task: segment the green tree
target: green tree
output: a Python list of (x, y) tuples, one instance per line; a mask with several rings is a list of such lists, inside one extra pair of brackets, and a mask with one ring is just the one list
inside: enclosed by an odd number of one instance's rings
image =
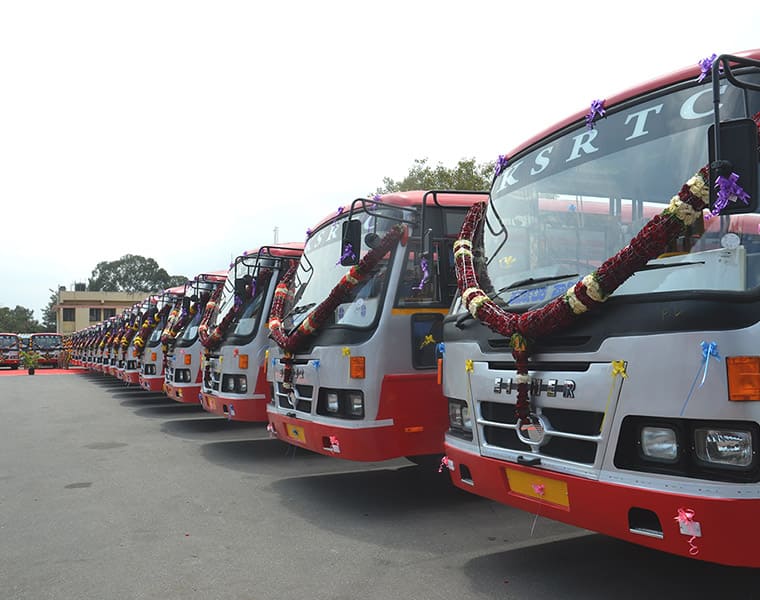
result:
[(50, 289), (51, 295), (48, 303), (42, 311), (42, 324), (45, 331), (54, 332), (56, 331), (56, 311), (55, 307), (58, 302), (58, 293)]
[(180, 275), (174, 275), (170, 277), (168, 283), (166, 287), (168, 288), (182, 286), (188, 282), (188, 278)]
[(43, 331), (43, 327), (40, 324), (33, 316), (33, 310), (17, 305), (13, 310), (8, 307), (0, 307), (0, 331), (4, 332), (25, 333), (33, 333)]
[(184, 283), (187, 278), (178, 276), (170, 276), (166, 270), (160, 267), (154, 259), (136, 255), (128, 254), (115, 261), (105, 261), (97, 264), (88, 282), (88, 291), (153, 292), (158, 291), (172, 286), (173, 282), (178, 281)]
[(495, 166), (495, 162), (487, 162), (478, 164), (474, 158), (460, 160), (454, 168), (448, 168), (439, 162), (436, 166), (429, 165), (427, 158), (415, 160), (407, 175), (400, 182), (388, 177), (383, 178), (383, 185), (377, 189), (376, 193), (381, 194), (413, 190), (445, 189), (456, 190), (489, 190)]

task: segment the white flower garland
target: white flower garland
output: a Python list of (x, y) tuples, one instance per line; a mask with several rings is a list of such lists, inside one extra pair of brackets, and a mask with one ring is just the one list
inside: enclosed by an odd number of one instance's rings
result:
[(570, 307), (574, 314), (579, 315), (586, 312), (588, 308), (576, 295), (574, 287), (568, 289), (565, 295), (565, 297)]

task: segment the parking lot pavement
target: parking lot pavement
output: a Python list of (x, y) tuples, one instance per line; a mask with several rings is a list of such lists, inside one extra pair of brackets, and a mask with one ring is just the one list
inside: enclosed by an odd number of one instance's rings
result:
[[(722, 582), (721, 590), (760, 589), (754, 571), (728, 569), (658, 554), (502, 506), (455, 489), (444, 474), (414, 466), (403, 459), (378, 463), (355, 463), (305, 452), (268, 437), (265, 424), (232, 423), (204, 412), (198, 406), (174, 403), (164, 396), (128, 387), (104, 375), (0, 378), (0, 596), (3, 600), (122, 599), (272, 599), (277, 600), (523, 598), (697, 597), (686, 590), (705, 590)], [(630, 583), (632, 573), (647, 574)]]

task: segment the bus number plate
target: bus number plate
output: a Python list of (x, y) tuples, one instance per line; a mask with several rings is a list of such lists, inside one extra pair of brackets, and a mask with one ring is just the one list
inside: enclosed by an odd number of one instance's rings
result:
[(289, 424), (286, 424), (286, 429), (288, 437), (294, 440), (298, 441), (302, 443), (306, 443), (306, 439), (304, 429), (301, 427)]

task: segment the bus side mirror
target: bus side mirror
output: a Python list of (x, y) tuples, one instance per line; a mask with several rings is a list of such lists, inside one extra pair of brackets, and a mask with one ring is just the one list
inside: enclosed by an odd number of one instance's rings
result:
[(339, 262), (341, 266), (350, 266), (358, 264), (359, 260), (359, 254), (361, 250), (361, 221), (354, 219), (346, 220), (342, 225), (341, 246), (341, 254)]
[(747, 213), (756, 211), (758, 206), (758, 131), (757, 126), (752, 119), (740, 119), (719, 123), (720, 156), (715, 155), (715, 140), (714, 125), (709, 128), (708, 135), (710, 168), (710, 208), (713, 209), (717, 200), (716, 180), (718, 176), (728, 177), (733, 173), (739, 176), (736, 183), (750, 196), (746, 204), (741, 200), (729, 202), (727, 206), (721, 210), (721, 214)]

